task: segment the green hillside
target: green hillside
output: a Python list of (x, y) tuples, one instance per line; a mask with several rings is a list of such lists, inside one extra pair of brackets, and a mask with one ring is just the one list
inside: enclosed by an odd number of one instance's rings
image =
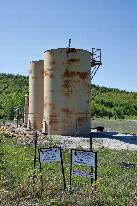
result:
[(129, 92), (121, 90), (103, 87), (95, 86), (97, 85), (92, 85), (91, 100), (91, 112), (92, 116), (98, 116), (96, 115), (102, 116), (106, 116), (108, 115), (113, 116), (116, 114), (117, 116), (121, 116), (125, 117), (130, 116), (137, 116), (137, 92)]
[[(113, 89), (104, 87), (100, 87), (95, 85), (92, 85), (91, 96), (91, 111), (92, 117), (97, 117), (95, 116), (104, 117), (110, 115), (110, 116), (114, 116), (114, 115), (127, 117), (131, 116), (133, 117), (137, 116), (137, 92), (130, 92), (122, 91), (117, 89)], [(1, 75), (0, 73), (0, 116), (4, 116), (8, 119), (13, 119), (16, 114), (15, 110), (21, 105), (21, 108), (23, 112), (24, 110), (24, 95), (28, 93), (29, 87), (29, 77), (19, 75), (7, 74), (2, 73)]]
[(3, 114), (6, 118), (7, 119), (13, 119), (16, 114), (15, 110), (21, 106), (21, 110), (24, 111), (24, 95), (28, 93), (29, 83), (29, 77), (22, 76), (20, 75), (6, 74), (2, 73), (1, 75), (0, 73), (0, 115), (3, 116)]

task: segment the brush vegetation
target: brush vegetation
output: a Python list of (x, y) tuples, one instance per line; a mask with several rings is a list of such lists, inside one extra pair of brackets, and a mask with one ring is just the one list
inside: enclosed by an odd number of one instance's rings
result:
[(24, 97), (27, 93), (28, 95), (29, 87), (29, 77), (21, 76), (22, 75), (5, 74), (1, 73), (3, 74), (0, 74), (0, 115), (6, 119), (11, 120), (13, 120), (15, 115), (17, 114), (16, 109), (21, 107), (22, 113), (24, 110)]
[[(124, 118), (129, 118), (133, 119), (137, 118), (137, 92), (129, 92), (121, 90), (103, 87), (95, 86), (97, 85), (92, 85), (91, 94), (91, 113), (92, 117), (102, 117), (104, 118), (108, 116), (112, 117), (112, 116), (116, 115), (117, 117)], [(19, 75), (7, 74), (2, 73), (1, 75), (0, 73), (0, 115), (6, 118), (7, 119), (13, 119), (16, 114), (15, 110), (21, 106), (22, 113), (24, 110), (24, 97), (27, 93), (28, 95), (29, 87), (29, 77)]]
[(115, 115), (118, 117), (123, 118), (131, 118), (129, 117), (136, 118), (137, 116), (137, 92), (129, 92), (121, 90), (111, 88), (101, 87), (94, 85), (92, 85), (91, 96), (91, 113), (92, 117), (98, 117), (96, 116), (103, 117), (109, 116), (111, 117)]
[[(96, 184), (94, 183), (91, 188), (90, 179), (82, 177), (74, 176), (72, 178), (72, 193), (70, 193), (70, 159), (71, 149), (62, 149), (62, 154), (64, 165), (64, 169), (66, 181), (66, 191), (58, 189), (63, 189), (63, 181), (61, 167), (60, 163), (54, 162), (46, 163), (42, 163), (43, 183), (43, 191), (41, 184), (41, 176), (39, 168), (38, 151), (37, 154), (37, 158), (35, 176), (35, 182), (33, 179), (33, 173), (34, 145), (30, 144), (31, 145), (26, 144), (17, 140), (10, 135), (6, 134), (0, 134), (1, 148), (0, 152), (1, 170), (1, 183), (0, 195), (1, 205), (30, 205), (34, 204), (41, 205), (96, 205), (117, 205), (121, 206), (130, 205), (137, 205), (136, 182), (137, 175), (136, 172), (136, 168), (129, 168), (124, 166), (123, 162), (135, 164), (136, 163), (137, 155), (136, 151), (121, 150), (120, 151), (105, 149), (104, 148), (97, 150), (98, 162), (98, 176)], [(53, 141), (49, 138), (43, 146), (38, 145), (37, 149), (41, 147), (58, 146), (60, 145), (59, 141), (53, 143)], [(77, 165), (73, 165), (73, 169), (90, 172), (90, 167), (81, 166)]]

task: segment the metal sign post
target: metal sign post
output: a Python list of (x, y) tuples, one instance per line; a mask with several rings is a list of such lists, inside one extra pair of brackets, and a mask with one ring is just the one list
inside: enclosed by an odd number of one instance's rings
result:
[(35, 184), (35, 172), (36, 160), (36, 152), (37, 140), (37, 131), (36, 131), (35, 144), (35, 150), (34, 163), (34, 170), (33, 181)]
[[(92, 135), (90, 133), (90, 150), (92, 153)], [(93, 167), (91, 165), (91, 173), (93, 173)], [(93, 183), (93, 178), (91, 178), (91, 186)]]
[(41, 174), (42, 190), (43, 188), (43, 184), (42, 171), (41, 173), (42, 169), (41, 164), (43, 162), (49, 162), (53, 161), (58, 162), (58, 160), (61, 164), (62, 168), (63, 179), (64, 187), (64, 191), (66, 188), (65, 177), (64, 173), (63, 162), (62, 158), (61, 147), (50, 147), (48, 148), (42, 148), (38, 149), (39, 154), (40, 170)]
[[(70, 190), (71, 192), (71, 187), (72, 183), (71, 176), (74, 175), (82, 176), (88, 178), (95, 179), (96, 182), (97, 178), (97, 152), (81, 150), (75, 149), (71, 149), (71, 159), (70, 176)], [(76, 164), (88, 166), (93, 167), (95, 167), (95, 173), (92, 172), (90, 173), (82, 171), (72, 170), (72, 164)]]

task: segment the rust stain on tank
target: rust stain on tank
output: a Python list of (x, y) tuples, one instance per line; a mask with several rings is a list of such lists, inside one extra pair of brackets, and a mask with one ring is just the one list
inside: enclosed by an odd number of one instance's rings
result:
[(82, 82), (79, 80), (73, 80), (74, 83), (76, 83), (80, 84)]
[(66, 80), (64, 81), (62, 86), (65, 88), (70, 88), (72, 86), (71, 81), (72, 80)]
[(44, 108), (45, 110), (48, 104), (47, 101), (47, 97), (45, 97), (44, 100)]
[(33, 124), (34, 125), (32, 125), (35, 130), (37, 130), (37, 123), (35, 118)]
[(53, 111), (55, 109), (55, 105), (53, 103), (49, 103), (49, 105), (52, 109)]
[(87, 104), (89, 104), (89, 100), (87, 100)]
[(64, 66), (65, 62), (66, 61), (62, 61), (62, 66)]
[(52, 65), (56, 64), (56, 62), (49, 62), (50, 65)]
[(49, 55), (53, 55), (54, 53), (55, 52), (51, 51), (50, 50)]
[(33, 69), (29, 70), (29, 74), (32, 74), (32, 70)]
[(53, 90), (48, 90), (53, 93), (55, 91)]
[(32, 77), (32, 79), (37, 79), (37, 77)]
[(69, 93), (64, 93), (64, 96), (69, 96)]
[[(62, 119), (62, 121), (61, 122), (66, 124), (67, 125), (73, 124), (72, 123), (72, 121), (68, 119)], [(66, 125), (66, 130), (68, 128)]]
[(72, 77), (78, 75), (82, 80), (87, 79), (88, 79), (89, 73), (90, 72), (83, 72), (75, 71), (71, 71), (67, 69), (66, 69), (64, 73), (63, 75), (62, 73), (62, 78), (68, 77)]
[(44, 77), (44, 71), (43, 70), (41, 71), (42, 77), (43, 79)]
[(83, 79), (88, 79), (89, 72), (78, 72), (80, 78)]
[(57, 124), (58, 123), (57, 116), (55, 115), (49, 115), (49, 125)]
[(91, 89), (91, 84), (88, 84), (88, 89)]
[(44, 99), (44, 110), (48, 107), (46, 106), (50, 106), (52, 108), (50, 109), (51, 111), (55, 109), (55, 105), (54, 104), (50, 102), (51, 103), (48, 103), (47, 98), (46, 96)]
[(86, 122), (87, 120), (87, 118), (85, 117), (78, 117), (78, 122)]
[(67, 54), (72, 53), (76, 53), (76, 49), (74, 48), (69, 48), (66, 52)]
[[(64, 107), (63, 109), (62, 107), (62, 112), (66, 114), (72, 114), (75, 113), (75, 108), (71, 109), (71, 111), (68, 107)], [(68, 115), (64, 115), (66, 116)]]
[(58, 128), (56, 127), (54, 127), (53, 131), (56, 132), (58, 131)]
[(44, 76), (48, 76), (50, 78), (54, 78), (54, 74), (47, 73), (51, 70), (49, 69), (45, 69), (44, 72)]
[(72, 59), (68, 59), (67, 63), (69, 64), (77, 62), (80, 62), (80, 59), (70, 58)]
[(67, 69), (66, 69), (64, 73), (63, 75), (62, 73), (62, 78), (71, 77), (72, 77), (78, 74), (78, 72), (76, 71), (71, 71)]
[(62, 112), (65, 113), (69, 113), (68, 107), (64, 108), (62, 108)]

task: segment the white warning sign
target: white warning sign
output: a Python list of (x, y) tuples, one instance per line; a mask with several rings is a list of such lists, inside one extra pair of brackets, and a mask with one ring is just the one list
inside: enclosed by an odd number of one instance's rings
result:
[(82, 171), (72, 170), (71, 173), (71, 175), (83, 176), (84, 177), (91, 178), (95, 179), (95, 174), (93, 173), (84, 172)]
[(61, 161), (60, 150), (60, 148), (54, 148), (56, 147), (52, 148), (43, 148), (39, 149), (40, 158), (40, 162), (44, 162), (57, 161)]
[(72, 163), (74, 164), (78, 164), (82, 165), (91, 166), (95, 167), (95, 153), (93, 152), (88, 151), (76, 150), (72, 150)]

